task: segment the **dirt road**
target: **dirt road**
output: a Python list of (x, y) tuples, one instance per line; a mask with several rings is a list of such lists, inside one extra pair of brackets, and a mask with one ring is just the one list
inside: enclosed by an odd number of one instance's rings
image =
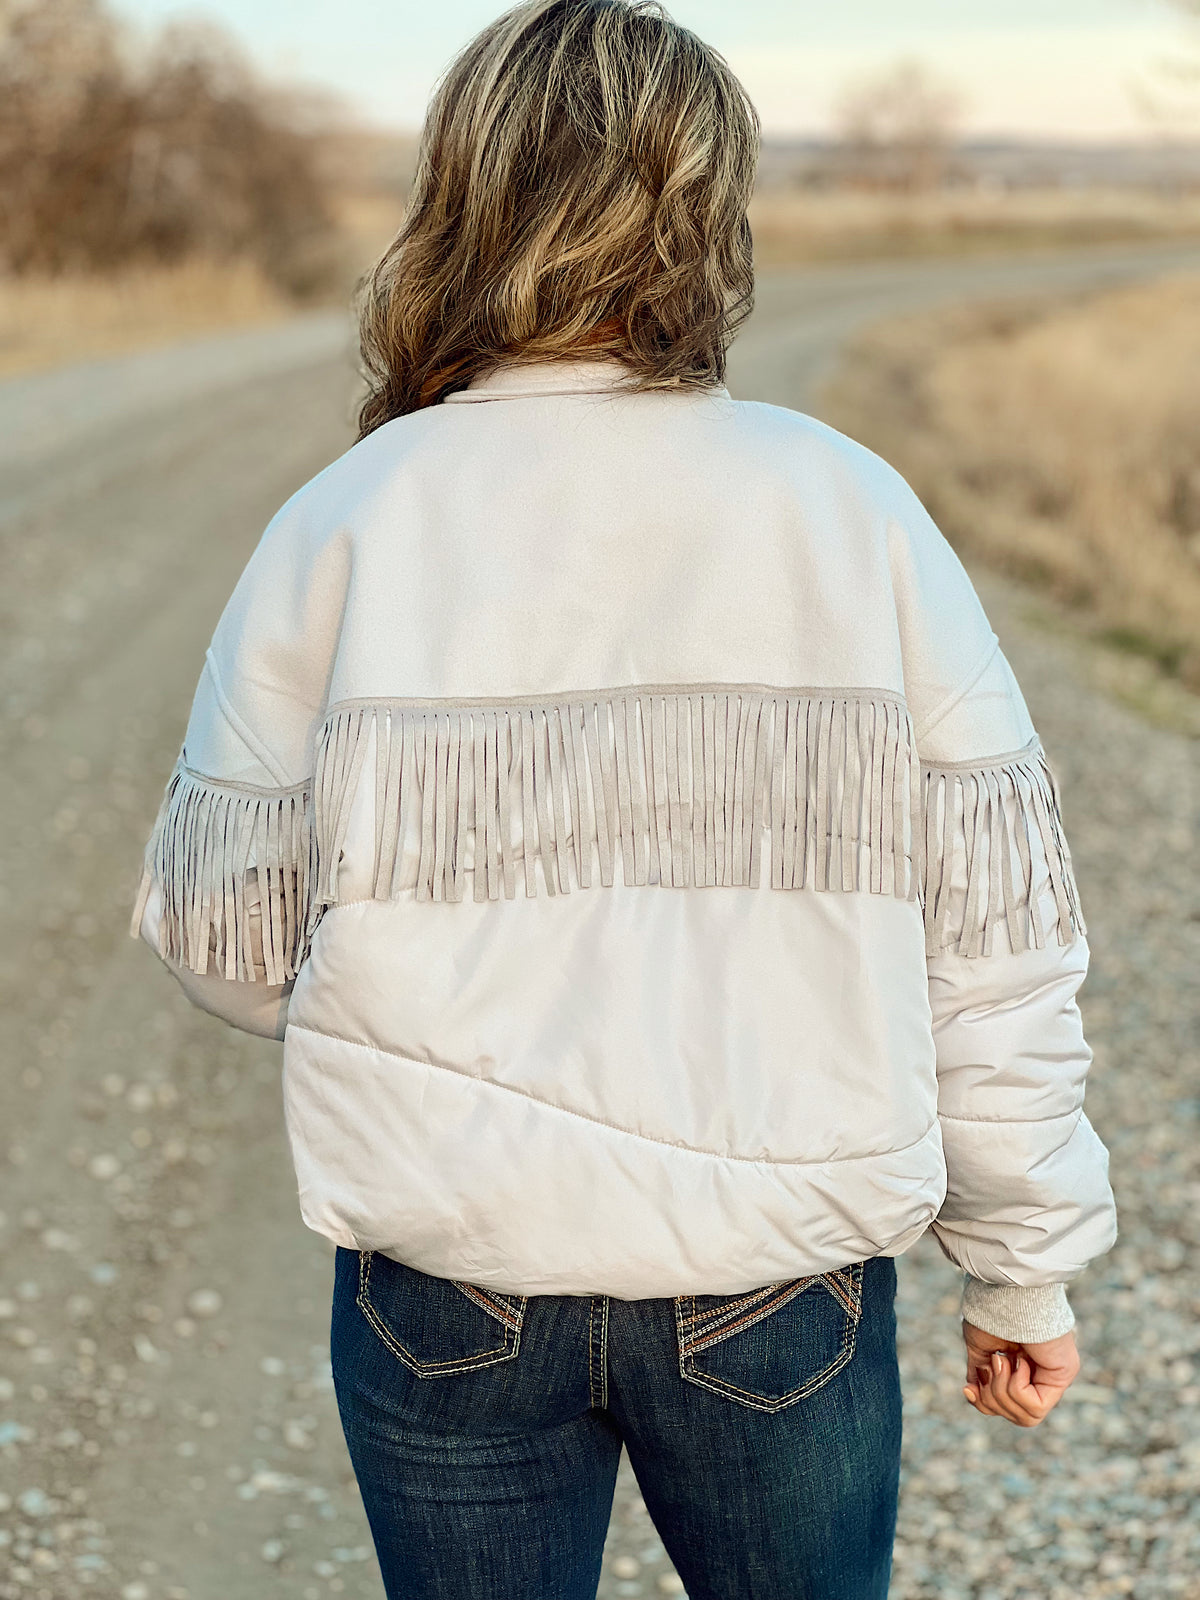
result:
[[(294, 489), (348, 445), (354, 383), (344, 319), (328, 315), (0, 385), (0, 793), (0, 974), (6, 1045), (0, 1099), (0, 1600), (320, 1600), (329, 1595), (381, 1600), (382, 1590), (333, 1404), (326, 1349), (332, 1248), (300, 1223), (281, 1119), (278, 1047), (236, 1034), (193, 1010), (125, 930), (140, 850), (178, 743), (207, 638), (232, 584), (268, 517)], [(1200, 1450), (1186, 1441), (1200, 1398), (1183, 1268), (1200, 1241), (1192, 1010), (1200, 916), (1185, 861), (1197, 817), (1196, 743), (1147, 725), (1092, 686), (1073, 649), (1031, 618), (1028, 597), (979, 573), (979, 586), (1058, 770), (1095, 951), (1084, 1004), (1097, 1059), (1090, 1111), (1112, 1147), (1123, 1243), (1075, 1296), (1092, 1357), (1086, 1383), (1054, 1429), (1027, 1436), (985, 1429), (959, 1399), (953, 1273), (925, 1246), (902, 1263), (908, 1459), (894, 1595), (1008, 1597), (1200, 1594), (1186, 1506), (1200, 1485)], [(1078, 287), (1200, 264), (1200, 250), (1174, 247), (1019, 260), (877, 265), (768, 277), (731, 369), (734, 391), (805, 408), (846, 335), (869, 319), (947, 299)], [(633, 1489), (622, 1479), (602, 1595), (679, 1593)]]

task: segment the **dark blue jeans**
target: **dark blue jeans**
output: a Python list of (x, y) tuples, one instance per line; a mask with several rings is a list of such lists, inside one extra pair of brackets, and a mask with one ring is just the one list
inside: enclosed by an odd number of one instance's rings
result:
[(337, 1248), (331, 1335), (333, 1377), (343, 1427), (390, 1600), (591, 1600), (595, 1596), (621, 1447), (625, 1447), (651, 1518), (692, 1600), (883, 1600), (889, 1583), (898, 1486), (902, 1404), (895, 1348), (895, 1263), (878, 1257), (820, 1277), (781, 1282), (745, 1294), (624, 1301), (604, 1296), (520, 1296), (428, 1276), (380, 1254)]

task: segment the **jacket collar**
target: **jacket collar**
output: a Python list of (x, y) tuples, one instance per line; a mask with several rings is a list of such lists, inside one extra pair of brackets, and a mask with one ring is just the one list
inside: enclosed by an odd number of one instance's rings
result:
[[(465, 388), (447, 395), (442, 403), (471, 403), (513, 398), (524, 398), (576, 394), (603, 394), (629, 388), (629, 369), (619, 360), (605, 357), (567, 362), (541, 362), (501, 365), (478, 376)], [(728, 390), (715, 387), (711, 392), (715, 396), (728, 397)]]

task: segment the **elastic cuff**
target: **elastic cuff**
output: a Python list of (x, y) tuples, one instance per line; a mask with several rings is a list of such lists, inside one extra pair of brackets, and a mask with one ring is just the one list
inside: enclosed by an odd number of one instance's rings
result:
[(1075, 1318), (1062, 1283), (1030, 1287), (992, 1284), (967, 1276), (962, 1297), (962, 1318), (984, 1332), (1021, 1344), (1045, 1342), (1062, 1336), (1075, 1326)]

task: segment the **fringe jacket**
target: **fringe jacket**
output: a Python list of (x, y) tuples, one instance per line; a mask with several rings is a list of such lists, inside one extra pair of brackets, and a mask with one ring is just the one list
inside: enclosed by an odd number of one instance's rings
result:
[(966, 1275), (969, 1318), (1009, 1339), (1053, 1337), (1073, 1322), (1062, 1288), (1115, 1239), (1106, 1153), (1082, 1110), (1089, 1049), (1076, 1000), (1090, 954), (1055, 776), (1014, 676), (963, 566), (904, 481), (879, 458), (808, 416), (712, 390), (635, 393), (609, 360), (499, 368), (438, 405), (385, 424), (303, 486), (269, 523), (217, 626), (148, 852), (134, 921), (200, 1004), (240, 1026), (284, 1038), (283, 1102), (303, 1221), (330, 1240), (500, 1293), (727, 1294), (905, 1251), (928, 1227)]

